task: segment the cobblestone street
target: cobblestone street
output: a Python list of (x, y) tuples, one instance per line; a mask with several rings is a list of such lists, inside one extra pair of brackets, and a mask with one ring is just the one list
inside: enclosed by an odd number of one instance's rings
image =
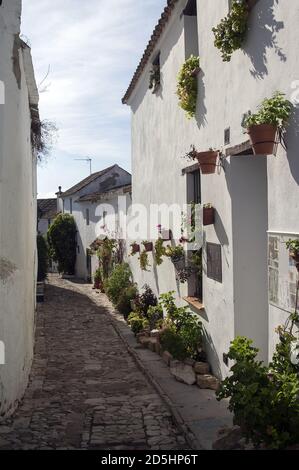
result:
[(0, 425), (0, 449), (130, 449), (163, 449), (168, 450), (188, 448), (184, 438), (173, 423), (171, 414), (155, 390), (139, 369), (112, 325), (107, 311), (109, 307), (107, 302), (99, 307), (84, 292), (83, 287), (52, 276), (47, 286), (46, 295), (46, 302), (38, 307), (36, 337), (35, 356), (29, 385), (23, 401), (13, 417)]

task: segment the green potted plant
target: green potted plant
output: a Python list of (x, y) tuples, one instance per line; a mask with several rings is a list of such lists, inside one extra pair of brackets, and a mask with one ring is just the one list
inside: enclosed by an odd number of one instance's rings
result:
[(214, 44), (221, 52), (223, 62), (229, 62), (234, 51), (235, 51), (241, 48), (246, 37), (248, 16), (249, 14), (249, 9), (247, 0), (232, 0), (230, 13), (224, 18), (220, 22), (217, 26), (212, 29), (215, 37)]
[(148, 271), (148, 269), (150, 266), (148, 258), (148, 254), (146, 250), (143, 250), (140, 254), (139, 258), (140, 266), (141, 270), (146, 271)]
[(213, 225), (215, 221), (215, 211), (214, 207), (210, 204), (204, 204), (203, 207), (203, 224), (204, 226)]
[(254, 155), (269, 155), (274, 154), (275, 148), (279, 142), (277, 138), (279, 132), (283, 131), (291, 114), (292, 108), (291, 102), (286, 99), (284, 94), (280, 92), (275, 92), (272, 98), (264, 99), (259, 108), (257, 113), (253, 114), (249, 113), (244, 117), (243, 126), (247, 129), (253, 149)]
[(165, 253), (166, 256), (170, 258), (173, 263), (176, 263), (180, 261), (184, 260), (185, 256), (185, 251), (183, 246), (181, 245), (172, 246), (168, 245), (166, 248)]
[(197, 79), (197, 75), (200, 69), (200, 58), (192, 55), (185, 62), (182, 67), (178, 75), (177, 94), (179, 98), (179, 105), (186, 113), (188, 119), (195, 117), (197, 100), (198, 88)]
[(144, 247), (146, 252), (152, 252), (153, 250), (153, 243), (149, 241), (145, 240), (147, 241), (143, 241), (142, 243)]
[(163, 239), (159, 237), (155, 243), (155, 245), (154, 256), (156, 264), (159, 266), (163, 263), (163, 256), (165, 256), (165, 248), (163, 244)]
[(129, 246), (131, 247), (131, 251), (130, 255), (133, 256), (138, 253), (140, 252), (140, 245), (135, 242), (134, 242)]

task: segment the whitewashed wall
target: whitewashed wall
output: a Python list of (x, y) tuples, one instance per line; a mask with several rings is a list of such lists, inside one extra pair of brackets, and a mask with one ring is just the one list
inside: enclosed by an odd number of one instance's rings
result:
[[(180, 174), (185, 163), (179, 158), (194, 143), (199, 150), (206, 150), (211, 147), (224, 149), (224, 128), (231, 127), (231, 147), (247, 140), (241, 127), (243, 113), (250, 109), (254, 111), (263, 98), (269, 97), (278, 89), (290, 98), (293, 91), (292, 82), (299, 79), (299, 64), (298, 36), (299, 6), (296, 2), (290, 9), (288, 0), (259, 0), (250, 14), (249, 33), (243, 50), (235, 52), (230, 63), (223, 63), (220, 53), (214, 46), (213, 28), (228, 12), (228, 0), (209, 2), (198, 0), (198, 40), (202, 71), (198, 76), (199, 90), (196, 120), (188, 121), (177, 105), (176, 82), (178, 72), (185, 58), (185, 51), (189, 50), (185, 42), (189, 35), (184, 33), (184, 18), (180, 15), (187, 1), (179, 2), (153, 56), (160, 50), (161, 54), (162, 87), (157, 97), (148, 90), (149, 64), (129, 101), (132, 111), (133, 204), (186, 202), (186, 178)], [(289, 314), (274, 307), (270, 307), (270, 320), (267, 297), (267, 230), (298, 233), (299, 175), (298, 150), (298, 107), (289, 127), (287, 137), (288, 151), (279, 148), (277, 157), (230, 157), (219, 175), (202, 176), (202, 198), (204, 203), (214, 203), (217, 213), (215, 226), (206, 228), (206, 241), (220, 243), (222, 247), (223, 281), (222, 285), (204, 277), (204, 300), (205, 312), (201, 313), (209, 340), (209, 356), (216, 375), (227, 375), (228, 368), (224, 365), (222, 357), (235, 335), (241, 334), (252, 338), (261, 350), (261, 358), (267, 359), (276, 337), (273, 328)], [(147, 281), (158, 293), (176, 289), (179, 301), (186, 292), (185, 287), (177, 288), (172, 268), (166, 263), (150, 273), (142, 274), (135, 258), (131, 260), (135, 277), (140, 285)]]
[[(11, 0), (2, 2), (0, 9), (0, 80), (5, 83), (5, 104), (0, 104), (0, 276), (0, 340), (5, 343), (6, 365), (0, 365), (0, 420), (6, 414), (13, 412), (23, 394), (27, 384), (33, 353), (34, 331), (35, 294), (36, 248), (36, 163), (31, 151), (30, 131), (31, 123), (29, 104), (29, 88), (33, 89), (35, 84), (33, 75), (25, 77), (24, 65), (30, 64), (30, 49), (22, 50), (16, 46), (20, 27), (21, 1)], [(13, 57), (16, 62), (13, 68)]]

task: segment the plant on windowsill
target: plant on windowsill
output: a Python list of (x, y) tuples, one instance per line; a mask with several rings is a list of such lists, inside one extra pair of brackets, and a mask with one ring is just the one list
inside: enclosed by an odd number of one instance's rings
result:
[(159, 237), (155, 243), (154, 258), (157, 265), (158, 266), (160, 266), (163, 262), (163, 256), (165, 256), (165, 248), (163, 244), (163, 239)]
[(146, 252), (152, 252), (153, 250), (153, 243), (149, 241), (145, 240), (147, 241), (143, 241), (142, 243), (144, 247)]
[(292, 112), (292, 103), (286, 99), (284, 94), (277, 91), (270, 99), (264, 99), (259, 108), (258, 112), (254, 114), (248, 113), (244, 116), (242, 126), (246, 128), (246, 130), (249, 135), (253, 149), (255, 155), (269, 155), (274, 154), (275, 148), (278, 144), (277, 136), (279, 133), (280, 141), (283, 132)]
[(249, 8), (246, 0), (233, 0), (230, 13), (224, 18), (220, 22), (217, 26), (212, 29), (215, 37), (214, 45), (221, 51), (222, 59), (225, 62), (230, 62), (233, 52), (241, 48), (246, 38), (248, 15), (249, 17)]
[(188, 119), (195, 117), (197, 100), (198, 89), (197, 76), (200, 69), (200, 58), (192, 55), (186, 60), (181, 69), (178, 76), (177, 93), (179, 100), (179, 106), (185, 111)]
[(153, 91), (152, 92), (154, 95), (158, 90), (161, 84), (161, 76), (160, 65), (157, 65), (153, 64), (150, 72), (149, 89)]
[(148, 258), (148, 254), (146, 250), (143, 250), (140, 254), (139, 258), (140, 266), (141, 270), (144, 271), (148, 271), (148, 269), (150, 266)]
[(203, 224), (204, 226), (213, 225), (215, 221), (215, 211), (214, 207), (210, 204), (206, 204), (204, 205), (203, 206)]

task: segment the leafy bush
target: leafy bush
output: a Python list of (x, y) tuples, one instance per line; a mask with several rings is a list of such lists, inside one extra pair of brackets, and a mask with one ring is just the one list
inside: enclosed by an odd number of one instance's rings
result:
[(109, 299), (116, 305), (123, 291), (127, 288), (132, 285), (133, 281), (132, 280), (132, 275), (130, 267), (127, 263), (116, 265), (116, 266), (109, 277), (104, 283), (105, 291)]
[(155, 305), (157, 306), (151, 306), (149, 307), (147, 312), (147, 316), (149, 323), (150, 329), (152, 330), (161, 328), (163, 324), (163, 308), (159, 305)]
[(77, 251), (76, 244), (76, 235), (77, 231), (74, 217), (68, 214), (59, 214), (54, 220), (49, 229), (47, 235), (50, 250), (54, 260), (58, 262), (58, 269), (60, 273), (70, 274), (71, 275), (75, 273), (76, 255)]
[(188, 353), (185, 346), (183, 339), (180, 335), (174, 328), (168, 327), (161, 333), (160, 337), (160, 341), (162, 348), (170, 353), (175, 359), (179, 360), (183, 360), (188, 357)]
[(48, 247), (47, 243), (45, 239), (42, 235), (38, 235), (37, 237), (37, 241), (38, 263), (38, 274), (37, 281), (40, 282), (44, 281), (47, 277), (48, 267)]
[(299, 239), (290, 239), (286, 242), (286, 246), (288, 250), (292, 253), (297, 254), (299, 253)]
[(277, 346), (273, 361), (268, 368), (256, 359), (258, 349), (254, 348), (251, 341), (243, 337), (238, 337), (232, 342), (228, 357), (235, 362), (231, 369), (232, 375), (223, 381), (217, 395), (217, 399), (230, 398), (229, 408), (234, 414), (234, 423), (240, 426), (245, 436), (256, 445), (263, 444), (270, 448), (279, 449), (299, 442), (299, 390), (298, 367), (290, 363), (290, 343), (294, 338), (292, 334), (283, 330), (280, 335), (282, 340)]
[(202, 322), (186, 307), (177, 307), (175, 303), (174, 292), (170, 292), (160, 296), (161, 305), (165, 308), (167, 315), (166, 320), (166, 324), (170, 325), (180, 338), (185, 349), (188, 357), (196, 359), (202, 342)]
[(199, 68), (200, 62), (200, 58), (192, 55), (186, 60), (181, 69), (178, 77), (177, 94), (179, 98), (179, 105), (186, 113), (189, 119), (195, 116), (196, 111), (197, 97), (198, 91), (197, 76), (197, 72)]
[(248, 128), (253, 125), (266, 124), (277, 126), (282, 129), (286, 124), (291, 114), (292, 108), (291, 102), (286, 99), (284, 94), (278, 91), (274, 93), (273, 98), (264, 99), (262, 103), (259, 107), (259, 111), (254, 114), (249, 114), (245, 117), (244, 122), (244, 127)]
[(241, 48), (246, 36), (248, 15), (248, 8), (246, 0), (233, 0), (231, 7), (231, 12), (224, 18), (221, 21), (217, 26), (212, 29), (215, 37), (214, 45), (222, 52), (222, 60), (225, 62), (229, 62), (234, 51)]
[(128, 316), (132, 309), (131, 307), (131, 303), (136, 297), (138, 293), (137, 285), (133, 284), (121, 291), (117, 301), (116, 306), (120, 313), (122, 313), (126, 320)]
[(148, 322), (146, 319), (136, 312), (132, 312), (128, 317), (128, 323), (130, 326), (134, 334), (137, 335), (139, 332), (148, 327)]

